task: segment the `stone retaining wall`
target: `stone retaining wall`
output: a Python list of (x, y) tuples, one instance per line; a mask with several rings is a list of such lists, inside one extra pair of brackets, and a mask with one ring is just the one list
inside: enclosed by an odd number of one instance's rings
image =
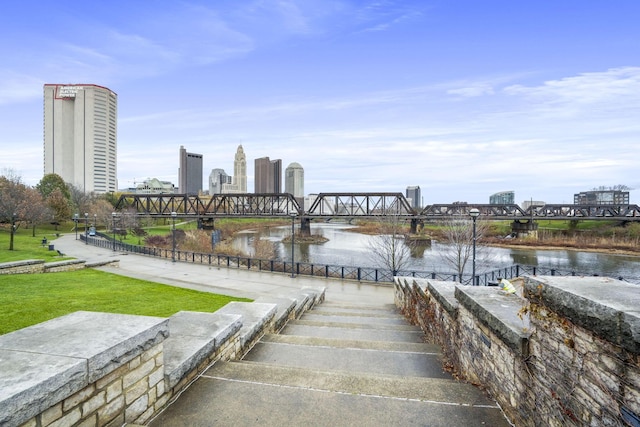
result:
[(498, 402), (514, 424), (522, 426), (640, 425), (640, 316), (637, 308), (640, 304), (640, 289), (635, 285), (608, 278), (590, 277), (527, 277), (514, 281), (518, 294), (508, 294), (496, 288), (461, 286), (452, 282), (395, 278), (395, 303), (414, 324), (420, 325), (427, 335), (442, 346), (449, 365), (460, 377), (485, 388)]
[(20, 261), (0, 263), (0, 274), (27, 274), (40, 273), (44, 272), (44, 268), (45, 260), (22, 260)]
[[(232, 360), (242, 357), (255, 343), (256, 338), (273, 331), (275, 312), (286, 312), (295, 298), (281, 298), (284, 305), (261, 303), (231, 303), (215, 313), (180, 312), (168, 319), (151, 317), (88, 312), (78, 312), (0, 336), (0, 426), (59, 427), (63, 426), (112, 427), (128, 424), (144, 424), (180, 394), (196, 377), (217, 360)], [(304, 291), (306, 308), (308, 299), (318, 302), (324, 299), (324, 289)]]
[(73, 259), (57, 261), (47, 263), (43, 260), (25, 260), (10, 262), (0, 263), (0, 275), (5, 274), (34, 274), (60, 272), (80, 270), (86, 268), (93, 268), (108, 265), (118, 265), (120, 261), (116, 259), (105, 261), (87, 263), (83, 260)]

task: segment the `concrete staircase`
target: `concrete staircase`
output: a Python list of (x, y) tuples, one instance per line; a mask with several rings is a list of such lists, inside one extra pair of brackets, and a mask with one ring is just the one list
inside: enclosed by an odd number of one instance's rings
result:
[(409, 325), (393, 305), (380, 306), (348, 305), (326, 302), (303, 315), (301, 319), (290, 321), (279, 335), (265, 335), (241, 362), (216, 362), (150, 425), (155, 426), (456, 426), (510, 426), (497, 405), (475, 387), (455, 380), (443, 370), (439, 347), (422, 342), (423, 335), (419, 328)]

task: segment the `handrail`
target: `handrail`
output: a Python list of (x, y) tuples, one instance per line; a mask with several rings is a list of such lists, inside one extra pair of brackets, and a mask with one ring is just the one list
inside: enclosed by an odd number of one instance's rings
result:
[[(293, 267), (293, 273), (299, 275), (350, 280), (392, 283), (394, 276), (412, 277), (420, 279), (427, 279), (459, 282), (466, 285), (472, 284), (471, 275), (466, 275), (461, 278), (457, 273), (446, 272), (411, 270), (401, 270), (393, 272), (388, 269), (372, 267), (345, 266), (326, 264), (317, 264), (301, 262), (294, 262)], [(190, 262), (232, 268), (274, 272), (292, 274), (292, 266), (290, 261), (280, 260), (268, 260), (255, 258), (176, 250), (175, 255), (176, 261)], [(534, 275), (567, 276), (600, 276), (596, 273), (586, 273), (573, 270), (561, 270), (556, 268), (515, 264), (510, 266), (476, 274), (475, 281), (475, 286), (496, 286), (501, 279), (512, 279), (525, 274)], [(135, 245), (114, 241), (112, 237), (98, 232), (96, 237), (88, 237), (88, 243), (103, 248), (168, 259), (172, 259), (174, 254), (172, 249), (150, 247)], [(81, 234), (81, 239), (86, 240), (85, 236)], [(621, 276), (617, 280), (624, 280)]]

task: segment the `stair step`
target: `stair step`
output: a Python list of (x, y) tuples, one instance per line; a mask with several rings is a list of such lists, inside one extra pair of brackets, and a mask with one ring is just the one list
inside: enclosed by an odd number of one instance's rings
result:
[(496, 403), (487, 398), (485, 394), (470, 384), (451, 379), (382, 375), (371, 375), (360, 373), (349, 373), (330, 371), (313, 370), (304, 368), (274, 365), (241, 362), (218, 362), (206, 371), (202, 376), (229, 380), (260, 383), (345, 393), (445, 402), (451, 404), (497, 406)]
[(381, 317), (404, 318), (400, 312), (396, 309), (383, 309), (370, 307), (340, 306), (325, 306), (324, 304), (317, 306), (308, 313), (320, 314), (343, 315), (347, 315)]
[[(347, 426), (364, 427), (388, 425), (448, 427), (454, 425), (483, 425), (500, 427), (509, 425), (497, 406), (476, 395), (461, 383), (432, 379), (421, 384), (415, 384), (415, 379), (377, 379), (303, 370), (297, 373), (290, 369), (272, 368), (263, 365), (255, 367), (256, 372), (252, 372), (244, 363), (223, 364), (220, 361), (183, 392), (180, 398), (151, 422), (150, 426), (194, 427), (259, 425), (268, 426), (300, 425), (309, 426)], [(228, 366), (237, 373), (225, 373)], [(416, 397), (403, 397), (414, 395), (412, 390), (416, 390)], [(466, 393), (470, 393), (467, 400), (463, 397)]]
[(368, 330), (418, 332), (422, 333), (422, 330), (418, 326), (410, 325), (405, 322), (396, 324), (397, 323), (372, 323), (365, 319), (360, 322), (350, 319), (352, 321), (340, 321), (341, 319), (334, 321), (330, 318), (318, 320), (308, 320), (305, 318), (291, 321), (287, 324), (293, 326), (312, 326), (319, 327), (342, 328), (346, 328)]
[(324, 323), (360, 323), (372, 325), (400, 325), (407, 326), (407, 320), (401, 317), (377, 316), (355, 314), (350, 314), (322, 313), (310, 312), (302, 316), (300, 320), (307, 321), (312, 321)]
[(435, 344), (412, 342), (386, 341), (356, 340), (349, 340), (333, 338), (327, 338), (292, 335), (268, 334), (262, 337), (262, 341), (267, 342), (286, 343), (290, 344), (311, 345), (329, 347), (363, 349), (397, 351), (432, 353), (440, 353), (441, 350), (439, 346)]
[(289, 323), (280, 333), (284, 335), (292, 335), (312, 337), (352, 340), (386, 341), (397, 342), (407, 342), (418, 343), (423, 342), (424, 335), (422, 331), (413, 329), (409, 330), (387, 329), (388, 328), (381, 329), (354, 327), (354, 325), (331, 326), (326, 324), (304, 324), (299, 321)]
[(451, 378), (450, 374), (442, 370), (443, 364), (439, 353), (410, 352), (406, 351), (376, 350), (356, 348), (324, 347), (284, 343), (260, 341), (245, 357), (244, 361), (274, 364), (318, 370), (349, 372), (358, 372), (374, 374), (438, 378)]

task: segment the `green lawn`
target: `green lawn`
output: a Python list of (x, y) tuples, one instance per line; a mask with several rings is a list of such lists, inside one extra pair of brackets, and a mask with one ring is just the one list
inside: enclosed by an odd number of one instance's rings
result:
[[(70, 272), (38, 274), (0, 275), (0, 335), (76, 311), (80, 310), (167, 317), (181, 310), (211, 312), (215, 311), (231, 301), (247, 301), (249, 300), (178, 288), (107, 273), (91, 269)], [(10, 233), (6, 230), (0, 230), (0, 262), (6, 262), (30, 259), (40, 259), (50, 262), (64, 259), (55, 251), (49, 251), (47, 246), (42, 247), (42, 238), (47, 237), (48, 241), (55, 245), (55, 230), (36, 230), (36, 237), (32, 237), (32, 230), (19, 229), (14, 236), (14, 251), (9, 250)]]
[(231, 301), (249, 301), (249, 300), (190, 290), (139, 280), (91, 269), (72, 272), (39, 274), (0, 275), (0, 335), (79, 310), (167, 317), (181, 310), (191, 311), (214, 312)]

